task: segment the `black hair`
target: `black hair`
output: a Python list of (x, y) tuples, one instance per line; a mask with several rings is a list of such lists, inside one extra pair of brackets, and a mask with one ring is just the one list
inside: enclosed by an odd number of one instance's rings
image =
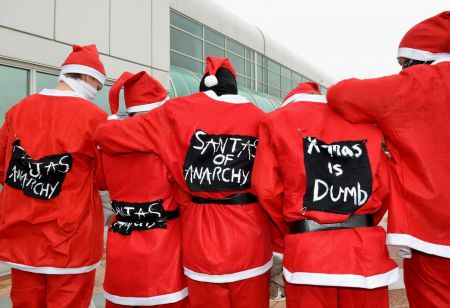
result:
[(218, 81), (218, 84), (212, 87), (207, 87), (204, 82), (206, 76), (210, 74), (206, 74), (201, 80), (199, 89), (202, 93), (208, 90), (213, 90), (218, 96), (226, 94), (237, 94), (238, 92), (236, 79), (232, 73), (227, 69), (223, 68), (219, 68), (215, 75)]
[(404, 63), (402, 65), (402, 69), (405, 69), (412, 66), (420, 64), (430, 64), (434, 62), (435, 61), (423, 61), (411, 59), (406, 59)]

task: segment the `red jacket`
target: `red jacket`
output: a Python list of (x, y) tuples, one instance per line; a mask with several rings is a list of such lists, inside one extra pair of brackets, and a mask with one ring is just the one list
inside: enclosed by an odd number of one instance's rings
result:
[(387, 147), (392, 156), (390, 163), (395, 177), (396, 193), (392, 196), (397, 199), (394, 206), (389, 209), (387, 244), (406, 246), (427, 253), (450, 258), (450, 155), (450, 128), (450, 59), (442, 59), (431, 65), (416, 65), (401, 71), (400, 74), (379, 78), (364, 80), (350, 79), (339, 83), (328, 90), (328, 99), (331, 106), (351, 122), (376, 123), (385, 135)]
[(342, 222), (352, 214), (372, 214), (376, 225), (386, 211), (386, 200), (389, 192), (388, 183), (387, 158), (381, 148), (382, 137), (379, 130), (370, 125), (353, 125), (345, 121), (328, 107), (324, 96), (312, 94), (300, 94), (296, 100), (267, 115), (260, 125), (260, 141), (255, 162), (255, 169), (252, 180), (262, 205), (277, 226), (280, 233), (285, 235), (283, 269), (286, 280), (291, 283), (302, 284), (372, 288), (384, 286), (398, 279), (398, 270), (396, 265), (389, 257), (385, 244), (385, 231), (380, 227), (367, 227), (288, 234), (288, 222), (309, 219), (322, 224)]
[(17, 269), (38, 273), (55, 274), (70, 274), (87, 272), (94, 269), (101, 258), (103, 250), (103, 213), (100, 197), (97, 189), (104, 188), (103, 178), (99, 156), (93, 138), (94, 131), (100, 123), (106, 120), (106, 113), (92, 103), (80, 98), (74, 92), (44, 89), (41, 93), (27, 97), (9, 110), (6, 115), (4, 124), (0, 132), (0, 170), (3, 187), (0, 196), (0, 260)]
[[(106, 254), (106, 268), (104, 284), (105, 295), (106, 299), (117, 304), (126, 305), (134, 304), (141, 305), (158, 305), (170, 303), (181, 300), (188, 295), (184, 277), (181, 259), (181, 219), (167, 220), (167, 226), (148, 230), (133, 230), (128, 236), (109, 230), (108, 234)], [(105, 177), (111, 200), (130, 203), (150, 203), (162, 199), (162, 205), (165, 211), (173, 211), (178, 208), (174, 200), (175, 184), (169, 172), (161, 160), (154, 154), (133, 153), (133, 154), (109, 156), (103, 155), (103, 162)], [(117, 220), (113, 219), (112, 224)], [(143, 211), (144, 215), (148, 211)]]
[(257, 203), (236, 206), (213, 204), (198, 204), (191, 201), (192, 196), (207, 198), (222, 198), (237, 193), (248, 192), (251, 186), (251, 174), (258, 133), (258, 124), (264, 113), (241, 96), (233, 95), (223, 95), (218, 98), (212, 90), (168, 101), (163, 106), (143, 115), (120, 121), (111, 121), (100, 127), (96, 134), (96, 139), (104, 151), (109, 154), (140, 152), (154, 152), (161, 158), (173, 176), (178, 186), (176, 200), (181, 206), (183, 223), (182, 241), (183, 245), (183, 261), (186, 275), (194, 280), (213, 282), (230, 282), (260, 275), (271, 268), (271, 253), (268, 223), (264, 214)]

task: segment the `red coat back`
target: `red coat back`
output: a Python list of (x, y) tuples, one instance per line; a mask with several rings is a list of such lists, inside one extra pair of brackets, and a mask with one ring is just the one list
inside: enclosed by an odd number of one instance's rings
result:
[(264, 113), (241, 96), (233, 95), (216, 96), (214, 92), (208, 91), (167, 101), (163, 106), (143, 115), (122, 121), (110, 121), (98, 129), (96, 139), (104, 151), (109, 154), (137, 152), (153, 152), (159, 155), (173, 176), (177, 184), (176, 202), (181, 205), (183, 227), (182, 238), (185, 275), (196, 280), (214, 282), (231, 282), (259, 275), (271, 268), (271, 251), (267, 220), (258, 204), (254, 203), (236, 206), (213, 204), (196, 204), (191, 201), (192, 196), (199, 196), (205, 198), (223, 198), (230, 195), (249, 191), (254, 154), (256, 149), (258, 134), (258, 124)]
[[(344, 221), (352, 214), (372, 214), (377, 225), (386, 210), (389, 187), (386, 157), (381, 146), (382, 136), (378, 129), (369, 125), (352, 125), (335, 113), (327, 105), (323, 95), (303, 94), (300, 100), (294, 101), (267, 115), (260, 125), (260, 142), (255, 162), (255, 169), (252, 180), (258, 193), (262, 205), (276, 224), (278, 232), (285, 237), (284, 248), (283, 270), (286, 280), (291, 283), (304, 284), (372, 288), (381, 287), (398, 279), (398, 270), (394, 262), (389, 258), (385, 243), (385, 232), (380, 226), (289, 234), (287, 223), (300, 220), (310, 219), (320, 223), (335, 223)], [(279, 244), (278, 252), (283, 252)]]
[[(187, 290), (184, 278), (181, 260), (181, 219), (167, 220), (167, 227), (148, 230), (136, 230), (127, 236), (109, 230), (107, 242), (105, 279), (104, 283), (105, 297), (116, 304), (164, 304), (180, 300), (187, 296)], [(173, 211), (178, 208), (174, 200), (175, 184), (169, 172), (159, 157), (149, 153), (133, 153), (124, 155), (102, 155), (106, 184), (112, 200), (130, 203), (144, 203), (162, 200), (164, 211)]]
[[(7, 112), (4, 124), (0, 132), (0, 170), (3, 187), (0, 197), (0, 260), (16, 268), (27, 271), (51, 274), (69, 274), (86, 272), (94, 269), (101, 258), (103, 250), (103, 212), (98, 189), (104, 188), (101, 164), (93, 139), (94, 131), (100, 123), (106, 120), (106, 113), (92, 103), (80, 98), (73, 92), (53, 90), (45, 90), (40, 94), (33, 95), (24, 99)], [(58, 174), (64, 174), (60, 179)], [(52, 182), (55, 177), (57, 182)]]
[(416, 65), (401, 71), (400, 74), (379, 78), (363, 80), (353, 79), (343, 81), (330, 88), (328, 92), (328, 99), (331, 106), (351, 122), (376, 123), (385, 134), (387, 147), (392, 156), (390, 162), (394, 175), (394, 181), (396, 192), (391, 195), (395, 198), (394, 206), (389, 209), (388, 234), (387, 240), (389, 244), (409, 247), (427, 253), (450, 258), (450, 195), (449, 191), (450, 159), (450, 142), (450, 98), (450, 59), (442, 59), (431, 65)]

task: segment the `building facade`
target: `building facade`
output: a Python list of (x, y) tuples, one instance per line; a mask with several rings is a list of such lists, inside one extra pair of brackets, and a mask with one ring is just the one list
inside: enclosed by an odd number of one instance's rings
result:
[(323, 91), (332, 83), (331, 79), (287, 48), (283, 47), (256, 27), (226, 11), (213, 1), (207, 0), (94, 0), (0, 0), (0, 115), (2, 122), (5, 111), (25, 96), (38, 92), (42, 89), (55, 86), (60, 65), (71, 50), (71, 44), (96, 44), (107, 72), (106, 86), (97, 96), (96, 103), (108, 112), (108, 91), (111, 84), (125, 70), (133, 72), (145, 70), (162, 82), (172, 97), (185, 95), (198, 91), (199, 82), (205, 66), (204, 59), (209, 55), (228, 57), (237, 71), (240, 94), (246, 96), (267, 112), (279, 106), (279, 102), (298, 82), (314, 80), (320, 84)]

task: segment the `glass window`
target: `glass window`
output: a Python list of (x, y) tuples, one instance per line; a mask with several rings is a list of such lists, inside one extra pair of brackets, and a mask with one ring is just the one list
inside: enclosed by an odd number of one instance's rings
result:
[(327, 93), (327, 88), (326, 88), (322, 86), (320, 86), (321, 94), (326, 95)]
[(291, 82), (291, 87), (292, 89), (296, 87), (298, 84), (298, 82), (294, 81)]
[(206, 28), (205, 29), (205, 40), (210, 42), (216, 45), (223, 47), (225, 47), (225, 40), (224, 36), (221, 35)]
[(190, 35), (180, 31), (174, 28), (171, 28), (170, 46), (172, 50), (175, 50), (198, 59), (203, 59), (202, 50), (203, 49), (201, 40), (194, 37)]
[(228, 57), (236, 72), (237, 73), (243, 75), (245, 75), (245, 60), (242, 58), (230, 53), (227, 53), (227, 57)]
[(202, 26), (178, 14), (174, 12), (170, 12), (170, 24), (186, 31), (195, 35), (199, 37), (202, 37)]
[(203, 67), (202, 62), (192, 59), (176, 53), (172, 51), (170, 54), (170, 61), (171, 65), (172, 65), (184, 68), (191, 71), (196, 72), (200, 74), (203, 72)]
[[(110, 85), (104, 85), (102, 89), (98, 92), (94, 101), (94, 103), (105, 111), (109, 114), (112, 112), (110, 112), (109, 99), (109, 91), (111, 87)], [(126, 111), (123, 94), (123, 89), (120, 93), (119, 108), (119, 112), (126, 112)]]
[(262, 66), (259, 66), (258, 64), (257, 69), (257, 76), (258, 82), (262, 82), (263, 80), (263, 70)]
[(223, 58), (225, 54), (224, 50), (208, 43), (205, 43), (205, 60), (207, 56), (214, 56), (221, 57)]
[(302, 77), (302, 82), (311, 82), (312, 80), (303, 76)]
[(272, 72), (273, 71), (268, 71), (268, 84), (271, 86), (278, 88), (280, 88), (280, 75)]
[(281, 98), (283, 99), (287, 96), (288, 92), (282, 91), (281, 92)]
[(281, 93), (279, 89), (275, 89), (275, 88), (269, 86), (268, 88), (268, 92), (269, 94), (274, 96), (277, 97), (281, 97)]
[(246, 48), (245, 50), (245, 54), (246, 58), (252, 61), (254, 61), (254, 53), (250, 48)]
[(5, 114), (8, 109), (17, 103), (28, 95), (28, 82), (29, 70), (22, 69), (6, 66), (0, 65), (0, 123), (3, 123)]
[(290, 91), (292, 89), (291, 84), (291, 80), (284, 77), (281, 77), (281, 89), (285, 91)]
[(245, 61), (246, 69), (246, 76), (249, 77), (253, 78), (252, 71), (252, 69), (253, 63), (247, 60)]
[(299, 74), (295, 72), (293, 72), (292, 75), (292, 79), (297, 83), (303, 82), (302, 81), (302, 76)]
[(227, 39), (227, 45), (226, 47), (227, 51), (230, 51), (243, 57), (245, 57), (245, 48), (244, 46), (229, 39)]
[(46, 73), (38, 72), (36, 74), (36, 93), (39, 93), (42, 89), (46, 88), (51, 89), (55, 88), (58, 82), (58, 76), (56, 75)]
[(245, 86), (245, 79), (247, 78), (240, 76), (238, 76), (237, 81), (238, 86), (246, 87)]
[(283, 66), (281, 66), (281, 75), (287, 78), (291, 79), (291, 70), (290, 70)]
[(262, 65), (263, 63), (263, 58), (261, 54), (259, 53), (257, 53), (257, 64)]
[(257, 90), (263, 92), (263, 84), (259, 82), (258, 81), (258, 86)]
[(277, 63), (269, 59), (268, 58), (267, 65), (268, 63), (268, 68), (273, 71), (279, 73), (280, 73), (280, 64)]

